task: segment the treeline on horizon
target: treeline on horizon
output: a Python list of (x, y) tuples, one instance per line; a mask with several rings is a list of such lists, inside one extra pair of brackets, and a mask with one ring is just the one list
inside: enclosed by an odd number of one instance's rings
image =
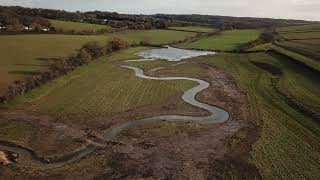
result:
[(174, 21), (187, 22), (191, 22), (195, 23), (211, 25), (211, 26), (222, 29), (247, 29), (264, 28), (268, 28), (278, 26), (276, 27), (282, 26), (297, 25), (314, 23), (316, 22), (312, 22), (303, 20), (280, 19), (265, 18), (243, 17), (220, 16), (212, 15), (203, 15), (193, 14), (187, 15), (155, 14), (157, 15), (153, 15), (153, 17), (163, 19)]
[(0, 29), (3, 30), (11, 32), (18, 32), (26, 30), (26, 28), (31, 29), (31, 27), (33, 31), (41, 31), (44, 29), (49, 29), (51, 26), (49, 20), (43, 17), (39, 16), (27, 15), (23, 14), (19, 14), (10, 8), (4, 7), (0, 7)]
[(4, 7), (6, 6), (0, 6), (0, 25), (13, 25), (15, 28), (19, 24), (26, 26), (33, 24), (37, 27), (50, 27), (50, 22), (46, 19), (63, 20), (96, 24), (107, 24), (113, 27), (128, 29), (165, 29), (171, 26), (188, 26), (193, 25), (214, 27), (220, 29), (237, 29), (260, 28), (294, 25), (308, 24), (313, 23), (308, 21), (300, 20), (275, 19), (265, 18), (237, 17), (191, 14), (193, 15), (173, 15), (167, 14), (145, 15), (139, 15), (119, 14), (115, 12), (103, 12), (99, 11), (79, 12), (70, 12), (62, 10), (29, 8), (14, 6)]

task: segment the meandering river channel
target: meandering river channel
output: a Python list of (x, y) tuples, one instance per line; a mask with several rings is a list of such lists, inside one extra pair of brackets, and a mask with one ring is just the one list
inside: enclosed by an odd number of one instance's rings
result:
[[(165, 77), (163, 78), (146, 76), (143, 70), (135, 67), (122, 65), (121, 67), (133, 70), (136, 77), (158, 81), (183, 80), (187, 80), (197, 82), (198, 85), (184, 92), (182, 98), (185, 102), (208, 111), (211, 115), (206, 117), (196, 116), (170, 115), (165, 115), (136, 120), (132, 120), (113, 128), (104, 135), (105, 141), (114, 141), (117, 136), (122, 132), (131, 128), (137, 126), (149, 123), (157, 123), (162, 121), (181, 122), (185, 122), (209, 124), (214, 124), (226, 122), (229, 118), (229, 113), (223, 109), (216, 106), (201, 102), (196, 99), (197, 94), (206, 89), (210, 86), (210, 83), (203, 80), (186, 77)], [(22, 160), (29, 163), (34, 166), (42, 167), (55, 167), (79, 160), (94, 152), (98, 147), (94, 144), (78, 149), (71, 153), (59, 158), (48, 160), (39, 157), (32, 150), (12, 143), (4, 142), (0, 142), (0, 150), (4, 150), (16, 153), (19, 155), (19, 161)], [(154, 49), (138, 53), (144, 58), (137, 61), (150, 61), (150, 58), (159, 59), (165, 59), (171, 61), (179, 61), (183, 59), (199, 56), (214, 54), (213, 52), (195, 51), (183, 50), (169, 47), (167, 48)]]

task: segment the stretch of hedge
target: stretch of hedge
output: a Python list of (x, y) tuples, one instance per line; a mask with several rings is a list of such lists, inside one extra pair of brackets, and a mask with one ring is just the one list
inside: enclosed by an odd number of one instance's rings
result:
[(103, 46), (96, 42), (91, 42), (86, 44), (75, 54), (68, 57), (62, 57), (51, 62), (50, 62), (48, 71), (40, 73), (24, 79), (15, 81), (12, 85), (10, 85), (4, 94), (0, 96), (0, 103), (6, 103), (14, 99), (15, 97), (23, 95), (28, 92), (58, 77), (66, 74), (81, 66), (86, 65), (97, 59), (102, 56), (107, 55), (120, 50), (128, 47), (128, 43), (119, 38), (113, 38), (104, 45)]

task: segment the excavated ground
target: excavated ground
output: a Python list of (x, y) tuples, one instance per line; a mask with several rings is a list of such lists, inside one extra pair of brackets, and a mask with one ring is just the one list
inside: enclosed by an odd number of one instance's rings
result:
[[(52, 170), (34, 170), (30, 171), (20, 168), (13, 170), (9, 167), (1, 167), (2, 172), (0, 175), (22, 177), (26, 178), (95, 179), (117, 178), (126, 179), (135, 179), (142, 178), (163, 179), (167, 178), (178, 179), (206, 179), (212, 177), (219, 178), (230, 165), (237, 166), (244, 170), (241, 176), (246, 177), (259, 177), (258, 171), (247, 162), (252, 144), (258, 136), (257, 126), (251, 123), (251, 119), (255, 117), (250, 113), (246, 94), (240, 91), (233, 79), (223, 71), (215, 67), (194, 61), (188, 62), (203, 68), (203, 73), (197, 77), (212, 83), (210, 87), (196, 97), (203, 102), (216, 105), (223, 108), (229, 112), (231, 117), (227, 122), (219, 125), (203, 125), (187, 123), (164, 123), (139, 126), (124, 133), (117, 138), (118, 145), (99, 149), (95, 154), (83, 160), (84, 162), (70, 165)], [(9, 112), (3, 111), (0, 116), (0, 125), (15, 121), (25, 121), (35, 124), (36, 129), (29, 140), (16, 142), (32, 149), (40, 155), (63, 154), (83, 144), (89, 140), (99, 140), (103, 132), (114, 125), (133, 119), (164, 114), (208, 115), (207, 112), (182, 102), (177, 105), (181, 98), (181, 94), (171, 98), (167, 103), (137, 108), (112, 117), (100, 117), (85, 125), (81, 125), (57, 123), (49, 116), (34, 114), (19, 110)], [(177, 75), (176, 72), (161, 74), (161, 68), (147, 72), (147, 74), (162, 77)], [(88, 161), (95, 163), (86, 163)]]

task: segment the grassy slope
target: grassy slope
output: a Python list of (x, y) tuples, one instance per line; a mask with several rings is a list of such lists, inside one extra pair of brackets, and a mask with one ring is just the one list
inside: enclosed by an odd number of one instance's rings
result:
[(127, 62), (128, 65), (132, 65), (132, 66), (140, 68), (144, 70), (145, 71), (147, 71), (157, 68), (167, 67), (175, 63), (173, 62), (172, 62), (164, 60), (154, 60), (152, 61), (146, 61), (138, 62), (140, 61)]
[(250, 51), (265, 51), (270, 50), (273, 46), (273, 44), (271, 43), (267, 43), (263, 44), (260, 44), (249, 49), (247, 50)]
[(105, 25), (92, 24), (86, 23), (75, 22), (67, 21), (54, 20), (50, 20), (50, 23), (55, 26), (58, 30), (60, 29), (64, 31), (69, 31), (73, 30), (77, 32), (82, 31), (90, 31), (94, 30), (109, 29), (112, 27)]
[(39, 71), (42, 71), (46, 69), (46, 59), (51, 58), (69, 55), (85, 43), (91, 41), (97, 41), (103, 44), (108, 38), (116, 36), (122, 38), (131, 43), (134, 42), (139, 42), (142, 40), (147, 40), (151, 43), (156, 44), (168, 43), (177, 40), (185, 39), (185, 37), (195, 35), (195, 33), (183, 32), (167, 30), (152, 30), (148, 31), (128, 31), (119, 33), (97, 36), (88, 36), (66, 35), (23, 35), (1, 36), (0, 39), (0, 52), (1, 56), (0, 65), (0, 93), (4, 91), (6, 87), (14, 81)]
[(224, 31), (221, 35), (217, 36), (214, 36), (190, 43), (186, 44), (183, 44), (182, 47), (189, 48), (193, 48), (211, 50), (233, 50), (242, 45), (250, 41), (257, 39), (259, 35), (259, 31), (257, 30), (230, 30), (228, 31)]
[(311, 68), (319, 71), (320, 73), (320, 64), (315, 60), (308, 57), (304, 56), (300, 54), (289, 50), (272, 44), (270, 43), (266, 43), (268, 44), (264, 44), (253, 47), (254, 48), (249, 49), (249, 51), (264, 51), (271, 50), (271, 49), (279, 53), (290, 57), (294, 60), (298, 62), (302, 63)]
[(88, 119), (96, 117), (112, 115), (134, 108), (141, 106), (160, 103), (167, 101), (169, 97), (177, 94), (195, 85), (194, 82), (184, 81), (153, 81), (141, 79), (134, 76), (132, 71), (125, 69), (111, 63), (111, 61), (121, 59), (127, 59), (136, 58), (132, 54), (142, 49), (139, 48), (126, 50), (120, 54), (116, 54), (110, 57), (101, 58), (100, 61), (78, 69), (64, 77), (59, 78), (51, 83), (33, 91), (25, 96), (19, 98), (10, 105), (15, 108), (18, 104), (31, 103), (30, 110), (39, 112), (48, 113), (58, 117), (78, 117), (77, 123), (85, 122)]
[(277, 28), (277, 30), (280, 34), (282, 36), (287, 39), (305, 39), (320, 38), (320, 24), (310, 24), (310, 25), (292, 26)]
[(197, 32), (202, 32), (204, 33), (208, 32), (212, 32), (216, 29), (212, 28), (205, 27), (195, 26), (188, 26), (184, 27), (169, 27), (169, 29), (176, 30), (188, 31)]
[(281, 35), (285, 38), (290, 40), (291, 39), (307, 39), (318, 38), (319, 40), (320, 36), (320, 28), (319, 31), (309, 32), (303, 32), (295, 33), (291, 32), (285, 33), (281, 33)]
[(277, 78), (270, 73), (254, 65), (250, 61), (260, 62), (270, 64), (282, 70), (283, 74), (280, 79), (280, 81), (277, 85), (282, 93), (291, 94), (291, 96), (307, 106), (319, 112), (320, 102), (320, 97), (317, 92), (320, 87), (319, 79), (307, 70), (291, 63), (283, 59), (278, 60), (270, 55), (263, 53), (246, 55), (220, 55), (210, 58), (202, 58), (202, 61), (221, 67), (230, 73), (236, 80), (242, 89), (248, 93), (251, 106), (251, 111), (261, 117), (261, 121), (262, 131), (260, 139), (254, 144), (252, 154), (252, 161), (259, 169), (264, 176), (273, 179), (292, 179), (296, 178), (301, 179), (305, 178), (316, 179), (320, 176), (319, 172), (320, 164), (320, 129), (319, 125), (309, 118), (300, 113), (286, 103), (284, 97), (277, 92), (271, 82)]
[(285, 41), (281, 41), (277, 43), (287, 49), (300, 54), (311, 58), (320, 60), (320, 39), (315, 39), (311, 40), (301, 40)]
[[(276, 179), (292, 179), (296, 178), (300, 179), (304, 178), (315, 179), (320, 176), (318, 169), (320, 168), (320, 126), (308, 116), (305, 115), (295, 108), (287, 104), (286, 97), (290, 97), (293, 101), (298, 102), (308, 109), (311, 109), (316, 112), (320, 112), (320, 97), (318, 93), (320, 86), (319, 80), (315, 74), (304, 68), (291, 62), (282, 56), (272, 54), (258, 53), (240, 55), (234, 54), (221, 54), (214, 56), (197, 58), (197, 61), (211, 64), (224, 69), (235, 78), (241, 89), (247, 92), (252, 113), (261, 119), (256, 119), (256, 123), (261, 124), (262, 128), (261, 137), (253, 146), (251, 162), (255, 164), (265, 178)], [(160, 67), (167, 67), (161, 71), (162, 73), (168, 71), (190, 76), (202, 73), (201, 69), (198, 69), (191, 64), (183, 64), (175, 66), (171, 66), (173, 63), (162, 61), (154, 62), (132, 62), (130, 63), (147, 70)], [(253, 64), (252, 61), (267, 64), (275, 69), (278, 69), (283, 73), (278, 77), (267, 70)]]
[(311, 24), (309, 25), (290, 26), (277, 28), (277, 31), (281, 32), (285, 32), (290, 31), (290, 32), (295, 31), (303, 31), (318, 30), (320, 29), (320, 24)]
[(15, 35), (11, 36), (0, 36), (0, 52), (1, 56), (0, 65), (0, 91), (15, 80), (38, 71), (46, 69), (46, 59), (56, 57), (69, 55), (77, 49), (81, 47), (85, 43), (91, 41), (98, 41), (102, 42), (106, 41), (107, 37), (105, 36), (83, 36), (61, 35)]
[(130, 42), (140, 42), (141, 40), (146, 41), (153, 44), (167, 44), (176, 41), (185, 39), (186, 37), (195, 36), (196, 34), (197, 33), (187, 32), (176, 31), (166, 30), (145, 30), (141, 31), (130, 31), (120, 32), (114, 35), (121, 37), (126, 40)]

